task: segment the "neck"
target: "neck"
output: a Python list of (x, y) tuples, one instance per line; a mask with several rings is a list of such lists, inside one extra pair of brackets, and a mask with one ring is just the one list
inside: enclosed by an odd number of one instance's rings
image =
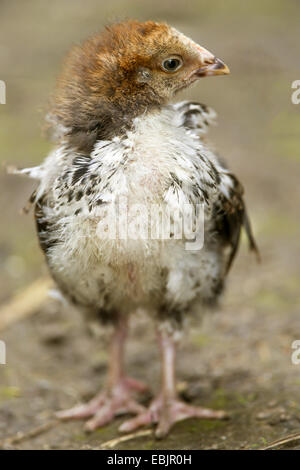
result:
[(66, 107), (59, 107), (53, 112), (57, 117), (58, 123), (62, 125), (65, 130), (62, 137), (66, 141), (68, 146), (77, 152), (84, 154), (89, 155), (93, 149), (96, 142), (102, 140), (110, 140), (114, 137), (124, 135), (127, 131), (131, 129), (134, 118), (149, 112), (160, 107), (158, 103), (147, 103), (140, 97), (135, 97), (131, 100), (123, 96), (117, 101), (102, 100), (96, 104), (86, 103), (87, 104), (73, 102)]

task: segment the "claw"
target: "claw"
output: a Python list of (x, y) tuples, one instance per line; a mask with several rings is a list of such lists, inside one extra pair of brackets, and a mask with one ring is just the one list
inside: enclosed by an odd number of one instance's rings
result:
[(80, 419), (87, 418), (94, 415), (99, 408), (104, 402), (104, 395), (102, 394), (92, 400), (86, 404), (81, 404), (69, 409), (57, 412), (56, 417), (63, 420), (74, 419)]

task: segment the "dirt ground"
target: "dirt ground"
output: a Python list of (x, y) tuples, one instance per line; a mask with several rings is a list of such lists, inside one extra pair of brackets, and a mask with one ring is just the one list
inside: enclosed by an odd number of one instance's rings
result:
[[(119, 449), (257, 449), (286, 436), (300, 432), (300, 366), (292, 363), (292, 341), (300, 339), (300, 271), (299, 262), (300, 234), (299, 217), (300, 107), (291, 103), (291, 83), (300, 78), (299, 62), (299, 2), (288, 0), (242, 2), (204, 1), (170, 2), (110, 1), (109, 5), (93, 0), (59, 1), (29, 0), (25, 2), (3, 0), (0, 6), (0, 78), (7, 84), (7, 105), (0, 105), (0, 158), (3, 163), (31, 166), (40, 162), (50, 147), (40, 131), (44, 109), (63, 55), (71, 44), (99, 29), (105, 21), (120, 17), (150, 18), (166, 20), (213, 51), (232, 68), (230, 77), (203, 80), (198, 86), (182, 95), (182, 99), (196, 99), (214, 107), (219, 113), (219, 126), (211, 132), (210, 138), (244, 184), (249, 211), (262, 256), (260, 266), (252, 259), (243, 240), (238, 259), (231, 272), (222, 304), (216, 312), (206, 314), (202, 323), (192, 324), (184, 335), (178, 358), (178, 386), (183, 398), (194, 403), (226, 410), (231, 418), (225, 421), (190, 420), (177, 424), (165, 440), (156, 441), (151, 431), (120, 442), (117, 429), (123, 418), (91, 434), (84, 434), (82, 422), (59, 423), (53, 420), (54, 412), (93, 396), (104, 383), (106, 367), (108, 332), (98, 326), (84, 323), (79, 313), (49, 297), (28, 316), (0, 331), (0, 339), (6, 342), (8, 364), (0, 366), (0, 447), (18, 449), (97, 449), (109, 447)], [(4, 171), (0, 174), (1, 197), (0, 268), (0, 302), (4, 304), (36, 279), (46, 275), (46, 269), (36, 241), (32, 217), (17, 214), (33, 187), (31, 182), (6, 175)], [(128, 345), (127, 366), (130, 374), (151, 384), (151, 393), (143, 399), (146, 404), (159, 386), (159, 360), (152, 323), (145, 315), (132, 316), (131, 338)], [(280, 447), (300, 448), (300, 437)]]

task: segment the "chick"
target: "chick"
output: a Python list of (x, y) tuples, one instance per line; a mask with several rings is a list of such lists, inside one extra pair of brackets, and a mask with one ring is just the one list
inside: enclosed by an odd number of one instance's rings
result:
[[(91, 431), (111, 421), (119, 413), (130, 413), (137, 415), (121, 424), (120, 431), (132, 431), (141, 426), (156, 422), (156, 437), (164, 437), (175, 423), (188, 417), (209, 418), (224, 418), (226, 413), (185, 404), (177, 397), (175, 375), (175, 351), (183, 322), (196, 311), (216, 303), (223, 289), (225, 279), (238, 247), (241, 229), (244, 225), (252, 250), (256, 249), (243, 199), (243, 189), (237, 179), (208, 147), (203, 137), (215, 116), (214, 111), (204, 105), (187, 101), (171, 104), (175, 94), (204, 77), (229, 73), (228, 67), (211, 53), (167, 24), (148, 22), (126, 21), (107, 27), (104, 32), (73, 48), (66, 59), (48, 118), (49, 126), (56, 144), (54, 150), (39, 167), (21, 171), (41, 181), (31, 200), (34, 204), (37, 231), (50, 271), (62, 294), (88, 318), (96, 318), (113, 327), (107, 382), (104, 390), (90, 402), (59, 413), (61, 419), (88, 418), (86, 429)], [(129, 316), (142, 307), (155, 322), (161, 358), (161, 391), (147, 409), (136, 400), (135, 393), (147, 389), (143, 384), (125, 375), (123, 366), (124, 350)], [(204, 222), (201, 226), (203, 241), (199, 246), (186, 244), (191, 238), (185, 233), (180, 237), (175, 235), (177, 220), (174, 213), (185, 215), (185, 207), (202, 208)], [(151, 236), (154, 221), (149, 222), (149, 211), (171, 217), (172, 226), (167, 229), (167, 236)], [(198, 217), (192, 215), (192, 227), (197, 226)]]

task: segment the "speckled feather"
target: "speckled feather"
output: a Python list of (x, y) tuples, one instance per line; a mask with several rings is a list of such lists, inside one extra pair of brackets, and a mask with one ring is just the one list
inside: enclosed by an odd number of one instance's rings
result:
[[(215, 119), (217, 113), (204, 105), (187, 101), (169, 105), (169, 97), (191, 82), (181, 83), (178, 76), (176, 86), (154, 69), (153, 52), (161, 40), (158, 55), (166, 53), (167, 44), (171, 43), (170, 50), (188, 51), (187, 66), (195, 60), (196, 54), (206, 50), (197, 46), (174, 29), (151, 22), (143, 27), (134, 22), (130, 26), (133, 39), (125, 42), (124, 35), (128, 24), (114, 27), (103, 35), (91, 39), (71, 53), (59, 84), (53, 107), (48, 117), (57, 146), (40, 167), (32, 170), (31, 176), (40, 179), (40, 184), (33, 197), (39, 238), (51, 272), (63, 294), (88, 314), (99, 315), (104, 320), (114, 320), (119, 313), (129, 313), (142, 306), (162, 320), (173, 319), (180, 320), (194, 305), (215, 304), (222, 291), (226, 275), (236, 253), (242, 226), (246, 228), (251, 248), (256, 250), (243, 200), (243, 189), (235, 176), (225, 168), (203, 140), (203, 136)], [(205, 204), (204, 247), (198, 251), (185, 251), (185, 240), (155, 240), (138, 238), (134, 240), (102, 240), (97, 234), (97, 225), (105, 215), (107, 208), (123, 195), (127, 197), (129, 207), (139, 202), (148, 206), (154, 203), (171, 210), (183, 210), (184, 204)], [(142, 79), (145, 70), (150, 70), (151, 79)], [(31, 170), (22, 170), (29, 175)]]

